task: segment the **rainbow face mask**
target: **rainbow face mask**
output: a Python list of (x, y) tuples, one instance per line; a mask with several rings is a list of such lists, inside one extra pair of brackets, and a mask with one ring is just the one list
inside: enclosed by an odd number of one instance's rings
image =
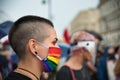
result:
[(45, 45), (40, 43), (42, 46), (48, 48), (48, 56), (47, 57), (43, 59), (41, 58), (37, 55), (35, 56), (42, 62), (44, 69), (44, 71), (47, 72), (51, 72), (55, 71), (57, 66), (59, 62), (61, 50), (61, 48), (55, 47), (48, 47)]

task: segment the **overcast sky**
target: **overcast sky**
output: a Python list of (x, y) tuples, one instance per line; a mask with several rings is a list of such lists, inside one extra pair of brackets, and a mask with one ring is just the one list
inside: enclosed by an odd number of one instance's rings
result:
[[(96, 8), (98, 6), (99, 2), (99, 0), (51, 0), (51, 11), (53, 19), (52, 20), (54, 24), (55, 28), (57, 32), (58, 38), (61, 38), (62, 36), (63, 31), (70, 23), (78, 13), (79, 12), (83, 10), (86, 10), (92, 8)], [(14, 21), (18, 19), (20, 17), (26, 15), (36, 15), (41, 16), (47, 18), (48, 18), (48, 0), (46, 0), (46, 4), (42, 4), (42, 1), (44, 0), (0, 0), (0, 9), (4, 11), (5, 13), (9, 15), (11, 20)]]

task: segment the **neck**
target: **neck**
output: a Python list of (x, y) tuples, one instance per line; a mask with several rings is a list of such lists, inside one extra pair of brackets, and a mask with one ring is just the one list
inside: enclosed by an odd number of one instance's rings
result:
[[(37, 60), (37, 61), (32, 61), (32, 60), (24, 60), (24, 61), (23, 60), (19, 61), (19, 63), (18, 63), (18, 68), (16, 69), (16, 72), (20, 73), (32, 79), (32, 80), (37, 80), (37, 78), (39, 78), (39, 80), (42, 72), (42, 68), (40, 67), (40, 62)], [(19, 69), (19, 68), (22, 68), (22, 69)], [(26, 72), (25, 70), (27, 70)], [(24, 70), (21, 70), (24, 69)], [(35, 74), (33, 75), (33, 74)], [(35, 77), (35, 76), (37, 76)], [(38, 61), (38, 62), (37, 61)], [(32, 73), (32, 74), (31, 73)], [(37, 77), (37, 78), (36, 77)]]
[(71, 68), (75, 70), (79, 70), (82, 69), (82, 60), (79, 56), (79, 59), (75, 57), (71, 57), (66, 63), (66, 65), (70, 66)]

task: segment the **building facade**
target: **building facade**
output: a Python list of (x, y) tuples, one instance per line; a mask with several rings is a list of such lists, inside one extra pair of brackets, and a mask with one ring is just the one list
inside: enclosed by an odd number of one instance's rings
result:
[(99, 21), (100, 17), (99, 10), (97, 9), (90, 9), (88, 10), (82, 11), (78, 13), (78, 14), (71, 23), (71, 29), (70, 33), (71, 35), (75, 32), (81, 30), (87, 30), (94, 31), (99, 33), (100, 32), (99, 29), (100, 31), (99, 26)]
[(101, 4), (100, 2), (99, 8), (101, 17), (100, 20), (100, 33), (103, 37), (105, 41), (106, 44), (113, 45), (113, 46), (116, 45), (120, 45), (120, 0), (106, 0), (104, 3), (103, 0), (100, 0)]

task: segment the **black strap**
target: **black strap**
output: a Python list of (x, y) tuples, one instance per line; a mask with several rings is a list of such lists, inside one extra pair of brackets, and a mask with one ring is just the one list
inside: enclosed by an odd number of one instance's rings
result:
[(75, 75), (72, 69), (67, 65), (64, 66), (68, 67), (72, 76), (72, 80), (76, 80)]

